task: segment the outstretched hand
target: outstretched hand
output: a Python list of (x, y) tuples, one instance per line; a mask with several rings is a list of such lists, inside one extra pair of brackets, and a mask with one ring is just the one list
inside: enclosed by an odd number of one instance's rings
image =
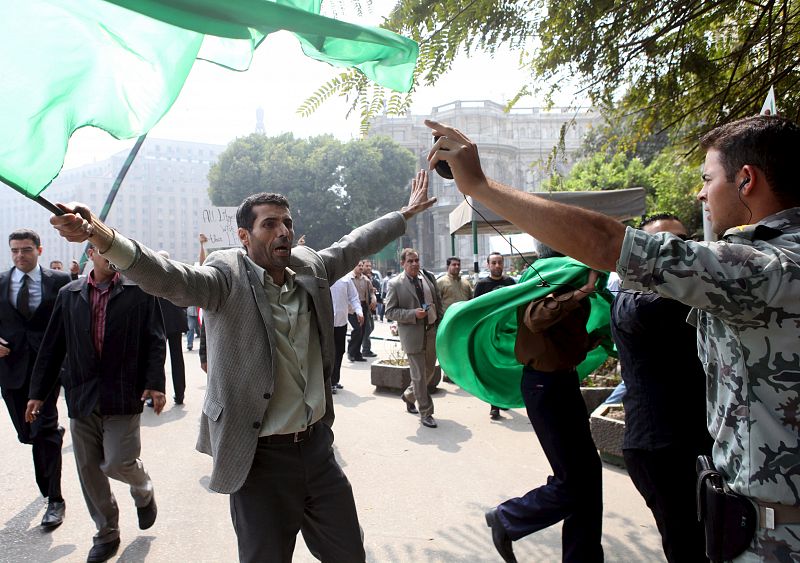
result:
[(430, 169), (434, 169), (438, 161), (446, 161), (450, 166), (457, 187), (464, 195), (471, 195), (478, 189), (488, 184), (481, 166), (477, 146), (464, 134), (457, 129), (431, 120), (424, 120), (425, 125), (431, 128), (433, 136), (438, 138), (431, 149), (427, 157)]
[(55, 215), (50, 218), (51, 223), (61, 236), (70, 242), (84, 242), (93, 234), (93, 214), (86, 205), (75, 202), (73, 202), (67, 205), (60, 203), (55, 204), (66, 213), (62, 215)]
[(436, 197), (428, 198), (428, 173), (424, 170), (420, 170), (412, 181), (411, 192), (408, 205), (399, 210), (407, 220), (432, 206), (436, 201)]

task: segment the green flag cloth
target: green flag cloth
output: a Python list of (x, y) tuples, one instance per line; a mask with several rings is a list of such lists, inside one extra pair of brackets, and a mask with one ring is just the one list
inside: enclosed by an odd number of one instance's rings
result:
[[(488, 403), (505, 408), (516, 408), (524, 406), (520, 390), (522, 367), (515, 358), (514, 347), (517, 330), (517, 308), (557, 290), (562, 284), (580, 288), (587, 280), (590, 269), (574, 259), (559, 257), (537, 260), (532, 268), (528, 268), (518, 284), (497, 289), (472, 300), (455, 303), (448, 308), (438, 329), (436, 342), (438, 359), (444, 373), (461, 388)], [(590, 352), (578, 368), (579, 377), (584, 378), (603, 363), (613, 348), (610, 332), (610, 309), (611, 295), (604, 289), (588, 296), (592, 308), (586, 327), (588, 332), (601, 338), (601, 345)], [(601, 274), (597, 286), (605, 288), (608, 274)], [(550, 285), (542, 287), (542, 279)]]
[(94, 126), (105, 130), (118, 139), (138, 137), (153, 127), (174, 103), (196, 59), (208, 60), (241, 71), (249, 66), (253, 51), (269, 33), (283, 29), (296, 34), (307, 56), (341, 67), (356, 67), (376, 83), (402, 92), (410, 89), (419, 46), (413, 41), (383, 29), (358, 26), (319, 15), (320, 1), (308, 0), (108, 0), (26, 0), (0, 3), (0, 63), (4, 76), (0, 94), (0, 180), (30, 197), (38, 196), (60, 171), (70, 135), (81, 126)]

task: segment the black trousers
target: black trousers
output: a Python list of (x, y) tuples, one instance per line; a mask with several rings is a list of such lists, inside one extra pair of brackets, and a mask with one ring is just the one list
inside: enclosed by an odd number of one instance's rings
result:
[(626, 466), (631, 479), (652, 512), (662, 537), (663, 550), (668, 561), (672, 563), (708, 562), (705, 553), (705, 540), (703, 524), (698, 522), (696, 516), (696, 481), (695, 462), (698, 455), (710, 453), (710, 445), (707, 449), (685, 445), (675, 445), (650, 451), (638, 449), (627, 449), (623, 451)]
[(512, 540), (516, 540), (563, 520), (562, 533), (562, 560), (576, 562), (603, 562), (603, 552), (601, 544), (602, 528), (602, 490), (601, 463), (589, 430), (588, 414), (580, 392), (578, 376), (575, 371), (555, 372), (541, 372), (524, 367), (521, 388), (528, 415), (553, 472), (545, 484), (520, 497), (511, 499), (498, 506), (500, 520)]
[(241, 489), (230, 495), (230, 509), (238, 544), (240, 561), (245, 563), (268, 562), (291, 563), (298, 530), (302, 533), (310, 552), (325, 563), (360, 563), (365, 561), (365, 553), (352, 490), (349, 482), (335, 459), (332, 448), (333, 432), (323, 423), (317, 423), (310, 438), (302, 443), (266, 444), (259, 441), (251, 469)]
[(22, 388), (16, 389), (2, 389), (2, 395), (17, 433), (18, 440), (22, 443), (32, 445), (32, 452), (36, 482), (42, 495), (52, 501), (63, 501), (61, 490), (62, 456), (61, 452), (63, 437), (58, 425), (58, 415), (57, 408), (58, 388), (45, 400), (35, 421), (29, 425), (25, 420), (25, 413), (28, 401), (29, 379)]
[(363, 334), (362, 326), (358, 323), (358, 318), (356, 314), (351, 314), (347, 316), (351, 327), (351, 334), (347, 349), (348, 358), (362, 358), (361, 349)]
[(340, 375), (341, 367), (345, 350), (345, 344), (347, 328), (347, 324), (339, 327), (334, 326), (334, 343), (335, 347), (334, 366), (333, 373), (331, 379), (331, 384), (336, 384), (340, 382)]
[(174, 398), (178, 401), (182, 401), (184, 397), (186, 384), (185, 379), (185, 366), (183, 357), (182, 342), (182, 332), (172, 333), (167, 335), (167, 340), (171, 365), (172, 378), (174, 391)]

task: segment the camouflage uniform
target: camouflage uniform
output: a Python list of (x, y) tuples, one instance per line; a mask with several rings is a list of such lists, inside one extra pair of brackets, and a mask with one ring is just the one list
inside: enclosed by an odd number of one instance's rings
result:
[[(617, 267), (625, 289), (650, 290), (695, 307), (688, 320), (697, 327), (698, 353), (707, 374), (707, 423), (714, 441), (713, 454), (715, 467), (725, 476), (731, 489), (756, 501), (800, 506), (800, 267), (800, 208), (790, 208), (766, 218), (757, 224), (727, 230), (721, 242), (685, 242), (667, 232), (654, 235), (628, 228)], [(800, 553), (800, 524), (778, 525), (775, 530), (758, 529), (752, 547), (736, 561), (789, 561), (791, 553)]]

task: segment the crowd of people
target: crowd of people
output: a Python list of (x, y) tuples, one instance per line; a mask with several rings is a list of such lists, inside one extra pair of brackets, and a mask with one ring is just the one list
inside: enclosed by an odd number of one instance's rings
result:
[[(487, 256), (488, 276), (473, 285), (461, 276), (461, 259), (451, 256), (438, 280), (422, 266), (418, 249), (406, 248), (399, 255), (401, 271), (378, 282), (367, 258), (404, 234), (408, 220), (432, 206), (426, 170), (412, 178), (408, 205), (362, 226), (322, 251), (296, 244), (289, 200), (273, 192), (248, 196), (236, 211), (240, 247), (201, 255), (200, 265), (181, 264), (111, 229), (82, 204), (67, 204), (50, 222), (68, 242), (89, 242), (93, 269), (87, 276), (69, 275), (57, 260), (48, 269), (37, 265), (42, 249), (37, 233), (23, 228), (8, 236), (14, 268), (0, 276), (0, 387), (20, 441), (32, 445), (36, 483), (48, 502), (41, 526), (52, 529), (63, 521), (66, 505), (60, 490), (62, 429), (56, 407), (60, 386), (64, 388), (81, 488), (97, 530), (87, 561), (106, 561), (120, 545), (118, 510), (108, 478), (129, 483), (142, 530), (151, 527), (158, 516), (154, 488), (140, 457), (139, 419), (147, 401), (158, 415), (166, 403), (164, 361), (170, 348), (175, 404), (183, 403), (185, 384), (181, 334), (187, 331), (190, 351), (202, 309), (201, 362), (208, 375), (197, 448), (214, 459), (209, 489), (227, 494), (241, 561), (290, 560), (300, 530), (311, 553), (323, 561), (364, 561), (366, 556), (353, 491), (332, 452), (333, 397), (340, 388), (344, 353), (352, 363), (374, 357), (370, 339), (375, 317), (396, 322), (399, 341), (409, 360), (411, 382), (401, 395), (404, 408), (428, 428), (437, 428), (429, 385), (435, 372), (437, 331), (450, 306), (513, 286), (500, 253)], [(496, 551), (506, 561), (516, 561), (512, 542), (561, 521), (563, 561), (602, 561), (602, 466), (590, 432), (576, 368), (599, 341), (587, 328), (590, 295), (608, 290), (598, 282), (600, 272), (616, 271), (620, 277), (611, 308), (611, 326), (626, 386), (624, 456), (631, 479), (653, 513), (669, 562), (709, 560), (707, 537), (744, 535), (744, 551), (724, 557), (735, 561), (788, 561), (800, 551), (799, 438), (800, 354), (798, 350), (800, 211), (790, 172), (794, 147), (800, 145), (800, 127), (782, 117), (760, 116), (729, 123), (709, 132), (700, 142), (706, 154), (700, 199), (720, 241), (693, 242), (679, 218), (668, 214), (647, 217), (634, 229), (604, 215), (542, 199), (485, 177), (476, 145), (459, 130), (426, 120), (436, 139), (428, 161), (447, 161), (459, 189), (535, 237), (539, 262), (573, 257), (581, 263), (581, 283), (551, 286), (547, 294), (518, 308), (514, 352), (521, 371), (520, 389), (528, 417), (553, 472), (546, 482), (484, 514)], [(697, 520), (695, 459), (709, 454), (729, 494), (751, 504), (757, 519), (752, 531), (721, 529), (723, 519), (709, 508)], [(667, 401), (678, 377), (686, 411), (676, 418)], [(490, 405), (490, 419), (501, 419), (500, 406)]]

